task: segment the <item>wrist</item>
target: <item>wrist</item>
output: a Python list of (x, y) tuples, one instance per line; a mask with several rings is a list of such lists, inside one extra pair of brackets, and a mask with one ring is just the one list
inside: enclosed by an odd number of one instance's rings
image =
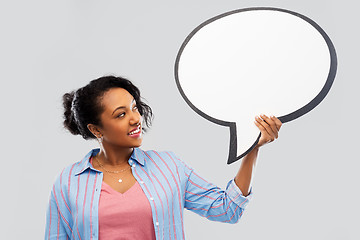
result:
[(259, 149), (261, 146), (257, 144), (249, 153), (256, 153), (260, 150)]
[(245, 154), (243, 161), (246, 162), (252, 161), (256, 161), (257, 155), (258, 155), (259, 147), (258, 146), (254, 147), (246, 156)]

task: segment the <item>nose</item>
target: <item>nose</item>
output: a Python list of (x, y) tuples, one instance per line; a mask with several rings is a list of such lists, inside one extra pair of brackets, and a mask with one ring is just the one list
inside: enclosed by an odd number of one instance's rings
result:
[(131, 117), (130, 119), (130, 123), (131, 125), (135, 125), (139, 123), (140, 123), (141, 119), (141, 116), (139, 112), (138, 111), (134, 111), (136, 112), (133, 112)]

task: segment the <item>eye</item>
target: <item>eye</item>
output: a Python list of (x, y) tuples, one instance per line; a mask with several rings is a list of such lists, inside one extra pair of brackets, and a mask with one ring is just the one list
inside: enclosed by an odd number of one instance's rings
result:
[(121, 118), (121, 117), (125, 116), (125, 112), (121, 113), (117, 116), (117, 118)]

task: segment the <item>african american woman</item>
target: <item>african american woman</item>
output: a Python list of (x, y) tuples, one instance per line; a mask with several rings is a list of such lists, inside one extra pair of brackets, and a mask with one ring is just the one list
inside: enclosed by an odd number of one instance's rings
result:
[(45, 239), (91, 239), (112, 240), (119, 239), (156, 240), (185, 239), (183, 217), (183, 209), (185, 208), (211, 220), (228, 223), (236, 223), (242, 215), (252, 195), (251, 182), (259, 148), (265, 144), (275, 140), (282, 124), (280, 120), (273, 116), (256, 116), (254, 123), (262, 133), (257, 146), (243, 158), (237, 175), (229, 180), (225, 190), (223, 190), (199, 176), (194, 169), (180, 159), (172, 152), (145, 151), (140, 148), (142, 143), (144, 130), (151, 125), (152, 109), (142, 101), (139, 89), (124, 77), (106, 76), (93, 80), (82, 88), (63, 95), (64, 115), (64, 125), (73, 135), (81, 135), (85, 140), (96, 139), (100, 146), (88, 152), (83, 159), (68, 166), (58, 176), (51, 191), (46, 220)]

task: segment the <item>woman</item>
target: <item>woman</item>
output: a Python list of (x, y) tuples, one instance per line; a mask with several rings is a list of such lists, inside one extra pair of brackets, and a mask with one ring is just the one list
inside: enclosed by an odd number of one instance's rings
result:
[(108, 76), (91, 81), (88, 85), (73, 92), (64, 94), (64, 125), (73, 135), (80, 135), (85, 139), (97, 139), (101, 148), (92, 149), (82, 160), (67, 167), (61, 172), (53, 186), (48, 207), (45, 235), (45, 239), (132, 239), (143, 240), (166, 239), (185, 239), (183, 220), (183, 209), (185, 208), (214, 221), (237, 223), (252, 195), (250, 186), (253, 168), (255, 164), (259, 148), (277, 138), (281, 123), (276, 117), (256, 117), (255, 123), (261, 132), (261, 137), (256, 147), (244, 157), (236, 177), (228, 182), (226, 190), (222, 190), (202, 178), (190, 167), (179, 159), (171, 152), (144, 151), (139, 148), (142, 142), (144, 123), (148, 128), (151, 124), (152, 114), (151, 108), (142, 101), (139, 90), (128, 80), (120, 77)]

